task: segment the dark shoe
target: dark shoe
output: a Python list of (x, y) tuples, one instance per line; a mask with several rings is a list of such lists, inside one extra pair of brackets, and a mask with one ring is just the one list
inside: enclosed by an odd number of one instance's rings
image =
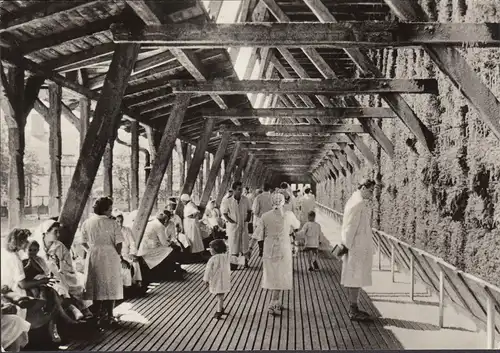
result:
[(313, 265), (315, 270), (319, 270), (319, 266), (316, 260), (315, 262), (314, 260)]
[(230, 264), (230, 269), (231, 271), (235, 271), (238, 270), (238, 265), (234, 264)]
[(314, 272), (314, 268), (311, 266), (307, 269), (312, 272), (313, 270)]
[(359, 312), (353, 312), (349, 313), (349, 316), (352, 321), (371, 321), (373, 320), (371, 316), (365, 312), (361, 311), (357, 311)]
[(249, 268), (248, 260), (249, 259), (245, 258), (245, 262), (244, 267), (245, 269)]
[(223, 314), (223, 312), (216, 312), (213, 317), (213, 318), (218, 320), (222, 318)]

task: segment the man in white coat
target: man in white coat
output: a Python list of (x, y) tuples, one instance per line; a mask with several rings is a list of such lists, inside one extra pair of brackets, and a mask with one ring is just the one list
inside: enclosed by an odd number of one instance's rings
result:
[(359, 292), (361, 287), (370, 286), (372, 283), (372, 272), (373, 250), (371, 223), (371, 211), (368, 205), (367, 201), (372, 198), (374, 189), (376, 184), (373, 180), (363, 180), (359, 185), (358, 189), (353, 194), (347, 202), (345, 207), (342, 226), (342, 242), (348, 250), (347, 254), (343, 256), (343, 262), (341, 278), (341, 284), (347, 289), (349, 302), (350, 306), (349, 315), (351, 319), (357, 321), (370, 319), (370, 315), (363, 311), (359, 310), (358, 303)]
[(248, 223), (250, 221), (252, 213), (251, 206), (249, 199), (242, 195), (242, 182), (236, 182), (232, 184), (233, 196), (223, 201), (221, 205), (221, 212), (226, 222), (226, 231), (228, 239), (229, 251), (232, 256), (231, 270), (237, 270), (237, 259), (240, 254), (245, 255), (245, 268), (248, 268), (249, 252), (249, 246)]

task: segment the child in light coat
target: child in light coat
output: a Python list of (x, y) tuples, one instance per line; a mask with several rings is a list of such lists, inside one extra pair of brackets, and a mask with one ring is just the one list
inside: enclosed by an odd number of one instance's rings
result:
[(318, 261), (317, 263), (320, 239), (323, 235), (320, 224), (315, 221), (315, 217), (316, 215), (314, 211), (310, 211), (308, 214), (308, 222), (306, 222), (298, 234), (304, 240), (305, 244), (304, 252), (307, 252), (310, 266), (309, 267), (309, 271), (319, 270)]
[(209, 243), (211, 255), (212, 255), (207, 264), (204, 275), (203, 280), (211, 293), (217, 296), (218, 304), (218, 309), (214, 316), (215, 319), (220, 319), (226, 314), (224, 311), (224, 295), (230, 291), (230, 256), (227, 251), (226, 243), (221, 239), (216, 239)]

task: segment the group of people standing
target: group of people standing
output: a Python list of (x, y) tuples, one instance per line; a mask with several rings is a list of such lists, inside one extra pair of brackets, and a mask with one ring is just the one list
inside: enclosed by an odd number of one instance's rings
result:
[[(255, 243), (259, 243), (259, 254), (262, 258), (263, 266), (262, 288), (272, 291), (268, 310), (271, 315), (279, 315), (284, 308), (280, 300), (281, 291), (292, 290), (293, 282), (293, 247), (297, 248), (301, 243), (308, 255), (309, 271), (319, 270), (318, 252), (323, 233), (320, 225), (315, 220), (315, 200), (310, 189), (306, 189), (303, 197), (297, 200), (287, 183), (283, 183), (272, 192), (270, 185), (264, 185), (264, 190), (257, 193), (252, 202), (244, 195), (241, 183), (237, 182), (232, 185), (232, 193), (225, 198), (221, 206), (221, 212), (226, 224), (228, 240), (227, 244), (220, 240), (213, 241), (210, 245), (212, 256), (207, 265), (203, 280), (207, 283), (210, 292), (218, 297), (218, 307), (214, 317), (219, 319), (226, 314), (224, 307), (224, 295), (230, 291), (230, 271), (237, 269), (239, 264), (238, 257), (245, 256), (244, 267), (248, 267), (249, 255)], [(373, 248), (371, 225), (371, 213), (368, 202), (372, 197), (376, 184), (373, 180), (365, 179), (359, 185), (345, 206), (341, 235), (345, 253), (342, 258), (341, 284), (346, 288), (349, 302), (349, 317), (356, 321), (371, 320), (370, 315), (359, 309), (359, 294), (362, 287), (371, 285)], [(252, 221), (255, 228), (250, 237), (248, 224)]]
[[(321, 233), (321, 226), (315, 222), (315, 201), (310, 189), (305, 189), (305, 195), (300, 199), (295, 198), (288, 183), (283, 183), (271, 193), (271, 185), (266, 184), (261, 192), (257, 190), (256, 195), (243, 195), (244, 191), (241, 182), (235, 182), (232, 186), (231, 191), (223, 200), (221, 206), (221, 214), (226, 223), (227, 244), (218, 240), (213, 241), (210, 246), (213, 255), (207, 264), (204, 280), (207, 284), (211, 292), (217, 296), (219, 303), (215, 318), (221, 318), (224, 314), (223, 296), (229, 291), (230, 270), (235, 270), (240, 266), (249, 267), (250, 254), (256, 243), (259, 245), (259, 254), (262, 258), (263, 264), (262, 288), (272, 291), (269, 307), (270, 314), (279, 315), (283, 309), (280, 299), (281, 290), (291, 290), (293, 285), (293, 249), (300, 239), (305, 242), (305, 250), (310, 252), (310, 271), (318, 270), (317, 255)], [(239, 261), (243, 257), (244, 261)]]

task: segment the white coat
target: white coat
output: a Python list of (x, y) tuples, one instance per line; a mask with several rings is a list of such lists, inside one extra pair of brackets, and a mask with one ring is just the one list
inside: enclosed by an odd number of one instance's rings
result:
[(359, 287), (370, 286), (372, 282), (373, 241), (372, 241), (371, 218), (371, 213), (366, 201), (362, 197), (361, 193), (358, 189), (351, 197), (346, 204), (344, 212), (341, 236), (342, 234), (342, 242), (348, 249), (348, 254), (343, 257), (343, 263), (341, 277), (341, 284), (346, 287)]
[(221, 205), (221, 214), (227, 214), (235, 223), (226, 222), (226, 232), (228, 240), (229, 251), (231, 255), (247, 254), (249, 250), (249, 245), (248, 224), (246, 220), (248, 216), (248, 212), (251, 211), (251, 205), (249, 199), (242, 195), (239, 201), (232, 197), (226, 199)]

